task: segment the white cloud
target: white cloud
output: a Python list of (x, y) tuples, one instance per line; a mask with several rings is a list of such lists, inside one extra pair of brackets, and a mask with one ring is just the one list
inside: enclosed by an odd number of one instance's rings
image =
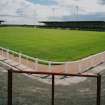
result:
[[(105, 12), (105, 5), (101, 5), (99, 2), (99, 0), (54, 0), (57, 1), (58, 5), (66, 7), (74, 6), (78, 6), (80, 9), (80, 11), (79, 12), (83, 14), (93, 13), (98, 12)], [(81, 11), (82, 10), (84, 11)]]
[[(45, 5), (37, 4), (33, 4), (33, 3), (26, 0), (2, 0), (0, 3), (0, 7), (1, 11), (0, 14), (8, 15), (19, 16), (21, 17), (9, 17), (11, 16), (7, 17), (6, 15), (6, 20), (12, 23), (26, 23), (24, 22), (29, 23), (30, 21), (31, 25), (33, 23), (34, 25), (35, 21), (48, 20), (53, 18), (51, 17), (55, 18), (54, 17), (58, 18), (56, 17), (61, 17), (67, 14), (67, 12), (65, 10), (67, 9), (63, 8), (59, 7), (61, 6), (53, 6)], [(53, 7), (56, 10), (54, 11), (53, 12)]]
[(52, 5), (35, 4), (33, 3), (28, 0), (1, 0), (0, 3), (0, 14), (8, 15), (21, 16), (19, 17), (12, 17), (8, 16), (2, 17), (0, 15), (0, 19), (6, 19), (9, 23), (13, 23), (34, 24), (36, 21), (56, 19), (60, 19), (64, 16), (69, 16), (73, 15), (73, 11), (74, 12), (76, 8), (74, 7), (78, 6), (79, 7), (78, 11), (79, 9), (79, 14), (92, 14), (100, 12), (105, 12), (105, 5), (101, 5), (101, 3), (99, 3), (99, 0), (53, 0), (58, 4)]
[[(10, 24), (10, 21), (14, 23), (14, 22), (17, 23), (22, 23), (20, 22), (26, 23), (24, 22), (29, 23), (28, 21), (30, 21), (32, 23), (33, 21), (37, 21), (41, 19), (46, 18), (48, 17), (50, 12), (48, 10), (50, 9), (46, 6), (45, 6), (41, 5), (43, 6), (36, 4), (34, 4), (25, 0), (2, 0), (0, 3), (0, 10), (1, 8), (0, 14), (6, 15), (21, 16), (19, 17), (14, 17), (8, 16), (10, 17), (7, 16), (5, 16), (7, 21), (7, 17), (8, 17), (9, 22)], [(47, 14), (44, 14), (45, 13)]]

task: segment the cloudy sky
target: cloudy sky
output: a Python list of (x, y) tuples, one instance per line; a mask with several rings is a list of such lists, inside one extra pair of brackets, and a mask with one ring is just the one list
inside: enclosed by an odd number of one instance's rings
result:
[(105, 0), (0, 0), (0, 19), (3, 19), (7, 21), (5, 22), (12, 24), (12, 23), (25, 24), (34, 24), (38, 21), (47, 20), (81, 20), (105, 20)]

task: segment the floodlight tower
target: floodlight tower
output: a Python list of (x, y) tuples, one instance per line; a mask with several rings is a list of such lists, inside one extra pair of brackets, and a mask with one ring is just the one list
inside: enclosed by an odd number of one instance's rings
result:
[(75, 14), (75, 9), (73, 4), (71, 7), (70, 5), (70, 11), (71, 9), (70, 14), (73, 18)]
[(74, 12), (75, 17), (78, 17), (79, 13), (79, 6), (75, 6), (75, 14)]
[(77, 6), (72, 5), (70, 8), (71, 8), (70, 14), (74, 17), (78, 17), (79, 6), (75, 5)]
[[(37, 10), (35, 8), (32, 18), (33, 16), (33, 24), (35, 28), (35, 23), (36, 25), (35, 21), (36, 19), (37, 21)], [(34, 19), (35, 19), (35, 20), (34, 20)]]
[(55, 7), (53, 7), (52, 10), (52, 17), (55, 18)]

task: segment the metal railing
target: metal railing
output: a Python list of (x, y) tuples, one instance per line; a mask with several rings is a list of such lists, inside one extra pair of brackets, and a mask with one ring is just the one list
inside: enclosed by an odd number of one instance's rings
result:
[(42, 72), (28, 71), (19, 71), (11, 69), (9, 69), (8, 72), (8, 101), (7, 105), (12, 105), (12, 87), (13, 83), (12, 82), (13, 78), (12, 77), (13, 73), (17, 73), (22, 74), (23, 73), (30, 74), (34, 74), (47, 75), (51, 75), (52, 76), (51, 80), (52, 78), (52, 86), (51, 93), (52, 91), (51, 98), (52, 96), (51, 100), (51, 104), (49, 105), (55, 105), (55, 76), (69, 76), (76, 77), (74, 76), (81, 77), (86, 77), (90, 78), (90, 77), (98, 79), (97, 80), (97, 86), (96, 84), (97, 90), (96, 89), (97, 93), (96, 100), (96, 105), (101, 105), (101, 75), (99, 74), (94, 75), (96, 74), (74, 74), (60, 73), (56, 73), (46, 72)]

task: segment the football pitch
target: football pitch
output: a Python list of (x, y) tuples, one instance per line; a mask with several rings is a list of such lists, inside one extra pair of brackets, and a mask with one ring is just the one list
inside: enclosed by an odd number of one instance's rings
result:
[(72, 30), (51, 29), (44, 29), (34, 28), (16, 27), (4, 27), (0, 28), (0, 46), (11, 49), (15, 51), (20, 52), (24, 54), (26, 54), (30, 56), (35, 57), (46, 60), (59, 61), (70, 61), (80, 59), (86, 57), (90, 55), (99, 53), (100, 52), (105, 51), (105, 32), (86, 31)]

